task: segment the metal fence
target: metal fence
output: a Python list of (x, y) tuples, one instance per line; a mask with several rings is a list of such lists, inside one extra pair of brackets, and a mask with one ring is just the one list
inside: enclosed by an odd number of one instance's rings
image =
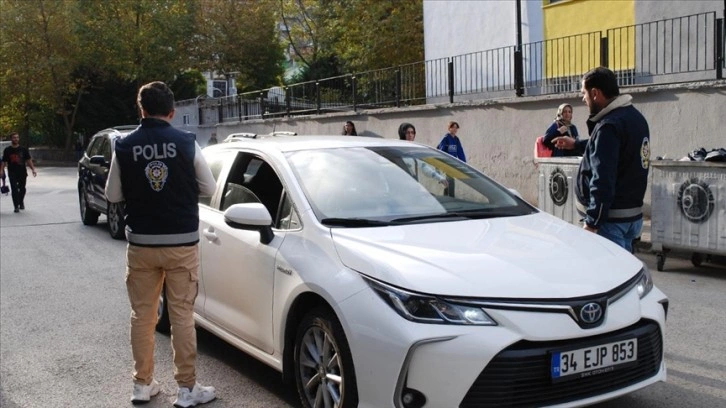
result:
[(609, 29), (605, 32), (593, 32), (523, 44), (521, 49), (511, 46), (377, 70), (351, 74), (218, 98), (216, 103), (206, 103), (200, 110), (200, 118), (208, 118), (201, 109), (217, 109), (218, 122), (239, 121), (251, 119), (406, 106), (429, 103), (452, 102), (517, 95), (540, 95), (579, 91), (581, 75), (595, 66), (607, 66), (615, 72), (621, 86), (677, 82), (723, 78), (723, 70), (726, 66), (726, 32), (723, 19), (718, 19), (715, 12), (704, 13)]
[[(713, 78), (710, 73), (717, 69), (717, 63), (721, 57), (721, 68), (723, 68), (723, 40), (722, 19), (716, 19), (716, 12), (711, 12), (611, 29), (607, 31), (608, 43), (607, 53), (608, 65), (613, 70), (622, 74), (621, 81), (624, 85), (677, 82), (681, 79)], [(718, 37), (717, 24), (721, 29), (721, 42)], [(698, 73), (706, 74), (699, 77)]]

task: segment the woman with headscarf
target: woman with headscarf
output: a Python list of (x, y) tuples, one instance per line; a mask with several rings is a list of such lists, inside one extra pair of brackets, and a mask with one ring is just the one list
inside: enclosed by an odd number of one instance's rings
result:
[(577, 152), (574, 150), (570, 150), (558, 149), (553, 145), (552, 140), (557, 137), (564, 136), (568, 136), (577, 140), (579, 135), (576, 126), (572, 124), (573, 110), (571, 104), (563, 103), (558, 108), (556, 118), (546, 132), (544, 136), (544, 145), (553, 150), (552, 157), (576, 156)]

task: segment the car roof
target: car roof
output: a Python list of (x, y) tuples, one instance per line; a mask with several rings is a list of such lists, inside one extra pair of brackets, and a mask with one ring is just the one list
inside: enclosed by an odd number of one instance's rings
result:
[(121, 136), (125, 136), (130, 133), (134, 130), (138, 128), (138, 125), (119, 125), (121, 126), (116, 126), (104, 129), (99, 131), (94, 134), (94, 137), (99, 137), (112, 136), (116, 137)]
[(225, 142), (210, 146), (204, 149), (219, 150), (233, 150), (237, 148), (252, 148), (265, 150), (269, 149), (284, 152), (304, 150), (349, 147), (401, 146), (410, 146), (415, 143), (398, 139), (388, 139), (357, 136), (327, 135), (307, 135), (303, 136), (274, 136), (258, 138), (236, 138), (232, 141)]

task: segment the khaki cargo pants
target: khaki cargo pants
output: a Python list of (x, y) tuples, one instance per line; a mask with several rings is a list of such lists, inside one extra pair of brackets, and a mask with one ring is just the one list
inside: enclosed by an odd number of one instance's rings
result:
[(197, 348), (195, 325), (193, 318), (193, 307), (198, 291), (198, 273), (199, 261), (198, 246), (162, 247), (143, 247), (129, 244), (127, 248), (127, 265), (126, 284), (131, 307), (130, 336), (134, 365), (133, 379), (135, 383), (148, 384), (152, 381), (154, 373), (154, 358), (155, 330), (159, 301), (162, 288), (166, 282), (167, 305), (171, 326), (171, 337), (174, 366), (174, 377), (180, 387), (193, 387), (196, 381), (195, 367)]

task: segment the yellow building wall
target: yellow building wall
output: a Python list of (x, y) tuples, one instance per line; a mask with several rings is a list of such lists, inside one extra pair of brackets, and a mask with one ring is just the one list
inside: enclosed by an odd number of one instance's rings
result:
[(610, 34), (609, 45), (610, 69), (619, 70), (634, 68), (635, 39), (634, 34), (635, 14), (635, 0), (563, 0), (555, 2), (543, 0), (544, 51), (544, 71), (547, 78), (578, 76), (591, 69), (600, 65), (600, 36), (608, 36), (607, 29), (620, 28)]

